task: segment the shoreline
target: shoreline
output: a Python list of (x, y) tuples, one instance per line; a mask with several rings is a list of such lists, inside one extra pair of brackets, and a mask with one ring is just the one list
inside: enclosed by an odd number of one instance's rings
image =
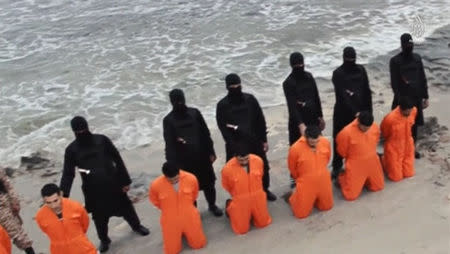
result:
[[(209, 214), (203, 194), (199, 193), (199, 209), (202, 215), (204, 229), (208, 239), (208, 245), (195, 253), (247, 253), (256, 251), (266, 253), (290, 253), (300, 250), (306, 253), (377, 253), (381, 251), (385, 253), (448, 253), (450, 249), (450, 200), (446, 199), (450, 191), (450, 168), (445, 168), (450, 161), (450, 133), (435, 125), (430, 127), (430, 132), (437, 134), (427, 136), (417, 144), (423, 149), (434, 148), (435, 152), (428, 150), (424, 153), (422, 159), (416, 161), (416, 176), (398, 183), (393, 183), (387, 180), (385, 190), (377, 193), (364, 192), (358, 200), (353, 202), (344, 201), (340, 193), (333, 186), (335, 205), (331, 211), (322, 213), (315, 211), (306, 219), (300, 220), (293, 217), (289, 207), (280, 197), (289, 189), (289, 175), (286, 165), (288, 143), (287, 122), (288, 112), (284, 101), (282, 105), (267, 107), (263, 107), (269, 133), (269, 144), (270, 148), (268, 156), (271, 168), (271, 190), (280, 198), (275, 202), (269, 202), (269, 208), (274, 222), (266, 228), (259, 230), (252, 229), (247, 235), (237, 236), (233, 234), (225, 217), (216, 218)], [(134, 253), (160, 253), (162, 246), (159, 224), (159, 211), (150, 205), (146, 197), (148, 185), (155, 177), (160, 175), (160, 169), (164, 159), (164, 144), (162, 139), (145, 146), (130, 150), (122, 150), (121, 153), (133, 179), (132, 194), (136, 201), (136, 209), (145, 226), (149, 226), (152, 232), (149, 237), (140, 237), (130, 232), (127, 224), (121, 219), (113, 218), (110, 223), (110, 236), (113, 241), (109, 254)], [(435, 31), (417, 50), (423, 57), (429, 82), (430, 108), (424, 111), (426, 117), (436, 116), (440, 124), (450, 127), (450, 119), (447, 108), (450, 95), (447, 91), (450, 87), (450, 56), (443, 57), (442, 52), (447, 52), (450, 35), (450, 24)], [(41, 203), (38, 191), (44, 183), (51, 182), (59, 183), (61, 167), (59, 160), (50, 160), (50, 175), (43, 177), (48, 169), (39, 169), (28, 171), (22, 169), (14, 173), (12, 180), (15, 188), (22, 198), (22, 215), (26, 230), (34, 241), (38, 253), (48, 249), (48, 240), (38, 229), (33, 217)], [(373, 94), (375, 121), (379, 124), (382, 118), (389, 111), (392, 99), (392, 93), (389, 86), (388, 60), (393, 52), (380, 56), (366, 66)], [(209, 125), (218, 158), (214, 165), (217, 178), (216, 183), (218, 206), (223, 208), (227, 195), (220, 185), (220, 171), (225, 159), (223, 140), (215, 125)], [(331, 119), (334, 95), (330, 81), (318, 80), (318, 84), (326, 122), (325, 136), (330, 139), (332, 127)], [(82, 201), (79, 175), (73, 183), (71, 198)], [(94, 226), (92, 221), (87, 235), (94, 244), (98, 244)], [(186, 247), (184, 253), (195, 252)], [(22, 253), (14, 247), (13, 253)]]

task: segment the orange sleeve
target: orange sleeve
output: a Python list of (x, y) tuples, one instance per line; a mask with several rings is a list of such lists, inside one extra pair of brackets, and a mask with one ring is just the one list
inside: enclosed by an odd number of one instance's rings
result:
[(385, 116), (381, 123), (381, 132), (384, 138), (387, 139), (391, 135), (390, 130), (392, 128), (390, 128), (392, 124), (390, 120), (390, 114), (389, 114)]
[(324, 136), (324, 139), (326, 142), (327, 160), (326, 163), (327, 161), (327, 165), (331, 158), (331, 146), (329, 141)]
[(294, 143), (290, 148), (289, 150), (288, 157), (288, 167), (291, 175), (295, 180), (298, 176), (296, 168), (299, 154), (296, 144), (298, 143)]
[(417, 108), (415, 107), (413, 107), (413, 109), (409, 117), (413, 119), (413, 121), (414, 123), (416, 118), (417, 112)]
[(231, 185), (230, 185), (227, 173), (226, 174), (228, 166), (226, 164), (225, 166), (222, 170), (222, 185), (225, 190), (230, 193), (231, 193)]
[(376, 123), (372, 124), (375, 126), (373, 126), (374, 130), (374, 140), (375, 144), (377, 144), (378, 145), (380, 137), (380, 129)]
[[(7, 233), (5, 229), (0, 226), (0, 245), (2, 249), (2, 246), (5, 251), (6, 249), (6, 253), (11, 253), (11, 241), (8, 234)], [(0, 250), (1, 252), (1, 248)]]
[(40, 214), (40, 212), (38, 212), (35, 217), (35, 220), (37, 224), (43, 233), (44, 232), (46, 235), (47, 233), (45, 230), (45, 229), (42, 224), (42, 219), (43, 219)]
[(336, 138), (336, 141), (337, 151), (341, 157), (345, 158), (348, 156), (348, 152), (347, 152), (349, 144), (348, 135), (346, 130), (345, 128), (339, 132)]
[(87, 212), (84, 207), (79, 204), (78, 203), (81, 214), (80, 221), (81, 219), (81, 225), (84, 233), (88, 233), (87, 232), (89, 225), (89, 217)]
[(192, 183), (193, 187), (193, 191), (192, 193), (193, 197), (192, 198), (194, 202), (197, 199), (199, 190), (199, 186), (197, 178), (194, 176), (193, 175), (193, 179)]
[(257, 167), (261, 174), (262, 177), (264, 174), (264, 163), (263, 161), (259, 156), (255, 155), (254, 159), (254, 163), (255, 162), (257, 163)]
[(153, 182), (150, 187), (149, 190), (149, 199), (151, 203), (155, 206), (160, 209), (160, 205), (157, 191), (156, 190), (155, 182)]

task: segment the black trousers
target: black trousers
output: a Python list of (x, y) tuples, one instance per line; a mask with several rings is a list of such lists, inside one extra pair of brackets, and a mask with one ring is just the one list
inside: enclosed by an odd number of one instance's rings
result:
[[(256, 147), (252, 147), (250, 150), (251, 153), (256, 155), (260, 157), (263, 161), (264, 165), (264, 172), (262, 182), (263, 180), (263, 188), (266, 192), (267, 191), (270, 185), (270, 178), (269, 171), (270, 169), (268, 160), (266, 154), (263, 149), (262, 147), (262, 143), (261, 142), (260, 148)], [(226, 146), (226, 160), (229, 161), (235, 154), (235, 153), (232, 149), (231, 145), (227, 143)]]
[(202, 190), (206, 200), (207, 200), (208, 205), (210, 208), (215, 206), (216, 200), (216, 190), (213, 182), (212, 184), (205, 186), (203, 186)]
[(114, 216), (123, 217), (128, 223), (132, 229), (136, 229), (141, 225), (140, 220), (131, 201), (130, 202), (121, 206), (120, 210), (118, 214), (113, 214), (102, 211), (92, 211), (92, 215), (98, 236), (101, 242), (109, 242), (111, 241), (108, 235), (108, 223), (110, 218)]
[(412, 136), (415, 144), (417, 140), (417, 133), (418, 129), (417, 131), (418, 127), (417, 124), (414, 124), (412, 127)]

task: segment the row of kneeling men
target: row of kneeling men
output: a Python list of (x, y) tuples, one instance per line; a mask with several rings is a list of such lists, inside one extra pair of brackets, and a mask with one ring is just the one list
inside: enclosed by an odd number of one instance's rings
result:
[[(378, 128), (370, 112), (360, 112), (357, 118), (343, 129), (336, 137), (337, 151), (345, 159), (345, 170), (339, 174), (335, 183), (340, 189), (345, 199), (350, 200), (357, 199), (364, 187), (372, 191), (378, 191), (384, 188), (384, 170), (390, 180), (397, 181), (414, 175), (414, 145), (411, 130), (417, 112), (409, 99), (400, 97), (399, 106), (387, 115)], [(164, 253), (179, 253), (182, 248), (182, 235), (186, 237), (189, 246), (196, 249), (204, 247), (207, 241), (203, 229), (200, 214), (196, 206), (199, 184), (196, 176), (179, 168), (175, 163), (168, 161), (161, 166), (163, 174), (151, 183), (149, 191), (149, 199), (161, 212), (160, 220), (164, 244)], [(333, 207), (332, 179), (327, 167), (331, 156), (331, 145), (327, 138), (321, 136), (320, 126), (310, 125), (305, 129), (305, 135), (296, 141), (290, 148), (287, 160), (290, 174), (295, 180), (296, 188), (284, 198), (290, 205), (294, 215), (299, 218), (306, 218), (315, 206), (318, 210), (329, 210)], [(234, 155), (221, 170), (223, 187), (231, 196), (226, 202), (226, 214), (230, 221), (232, 230), (237, 234), (244, 234), (248, 232), (252, 220), (255, 227), (261, 228), (270, 224), (272, 220), (267, 207), (267, 194), (263, 187), (264, 161), (258, 156), (251, 153), (246, 142), (235, 142), (233, 146)], [(46, 184), (41, 191), (44, 203), (36, 215), (36, 220), (40, 228), (51, 240), (50, 252), (54, 254), (65, 253), (97, 253), (97, 249), (88, 239), (86, 235), (89, 223), (88, 213), (82, 205), (64, 196), (68, 196), (56, 184)], [(141, 225), (132, 205), (125, 198), (120, 209), (113, 211), (102, 210), (102, 213), (111, 216), (123, 216), (134, 230), (144, 236), (150, 232)], [(11, 246), (8, 234), (0, 226), (0, 254), (11, 253)], [(102, 183), (97, 176), (91, 176), (83, 168), (80, 172), (87, 183), (95, 179), (96, 184), (105, 187), (111, 183)], [(383, 157), (377, 153), (380, 131), (385, 140)], [(90, 211), (95, 207), (93, 217), (97, 230), (103, 229), (98, 220), (98, 208), (91, 204)], [(1, 175), (3, 189), (8, 191), (10, 186), (3, 171)], [(114, 150), (100, 149), (110, 156)], [(127, 184), (119, 190), (126, 195)], [(112, 189), (102, 191), (101, 195), (115, 191)], [(215, 210), (216, 217), (221, 215)], [(101, 145), (100, 141), (93, 147)], [(115, 197), (124, 195), (117, 193)], [(76, 118), (73, 123), (76, 127)]]

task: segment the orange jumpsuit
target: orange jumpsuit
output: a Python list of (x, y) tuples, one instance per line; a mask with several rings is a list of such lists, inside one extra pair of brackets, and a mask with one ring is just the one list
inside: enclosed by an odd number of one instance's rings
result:
[(11, 241), (7, 233), (1, 225), (0, 227), (0, 254), (11, 254)]
[(315, 205), (320, 210), (330, 210), (333, 206), (333, 198), (331, 178), (327, 166), (329, 162), (331, 154), (330, 142), (324, 137), (320, 137), (316, 147), (315, 151), (309, 146), (305, 137), (301, 137), (298, 141), (291, 146), (288, 157), (288, 164), (291, 175), (296, 181), (296, 188), (289, 199), (294, 215), (299, 218), (307, 218)]
[(160, 222), (162, 231), (163, 239), (164, 253), (169, 254), (175, 254), (181, 252), (182, 248), (182, 236), (185, 236), (190, 247), (194, 249), (199, 249), (205, 246), (207, 242), (206, 237), (203, 231), (200, 214), (194, 203), (198, 195), (199, 186), (196, 178), (193, 174), (180, 170), (178, 186), (178, 193), (165, 176), (161, 176), (155, 179), (151, 184), (149, 190), (149, 199), (155, 206), (161, 210)]
[(46, 206), (41, 207), (37, 213), (35, 218), (37, 223), (40, 228), (50, 239), (50, 254), (96, 254), (97, 252), (96, 248), (88, 239), (86, 235), (89, 224), (89, 218), (87, 212), (81, 204), (75, 201), (63, 197), (62, 202), (62, 219), (59, 219), (55, 213), (50, 208)]
[(382, 160), (384, 169), (386, 172), (389, 179), (393, 181), (399, 181), (406, 177), (410, 177), (415, 174), (414, 167), (414, 153), (415, 147), (411, 129), (415, 122), (415, 118), (418, 110), (414, 107), (409, 117), (404, 117), (401, 113), (399, 106), (398, 106), (384, 118), (381, 124), (381, 128), (382, 134), (385, 140), (384, 147), (384, 155)]
[(347, 200), (353, 200), (357, 199), (361, 192), (363, 187), (367, 187), (371, 191), (378, 191), (384, 189), (384, 177), (380, 160), (377, 154), (376, 149), (379, 140), (380, 132), (378, 127), (374, 122), (367, 132), (362, 132), (358, 126), (358, 120), (356, 119), (348, 125), (342, 130), (338, 134), (336, 138), (337, 148), (338, 153), (345, 159), (345, 171), (339, 175), (339, 182), (343, 196)]
[(224, 167), (222, 171), (222, 184), (225, 190), (229, 192), (232, 198), (226, 208), (227, 213), (230, 219), (232, 230), (237, 234), (244, 234), (248, 232), (250, 227), (250, 220), (253, 219), (253, 223), (256, 227), (261, 228), (270, 224), (272, 220), (268, 211), (266, 194), (263, 189), (262, 183), (263, 171), (263, 162), (261, 158), (253, 154), (249, 154), (249, 166), (251, 172), (247, 173), (247, 168), (243, 168), (235, 157), (229, 160)]

